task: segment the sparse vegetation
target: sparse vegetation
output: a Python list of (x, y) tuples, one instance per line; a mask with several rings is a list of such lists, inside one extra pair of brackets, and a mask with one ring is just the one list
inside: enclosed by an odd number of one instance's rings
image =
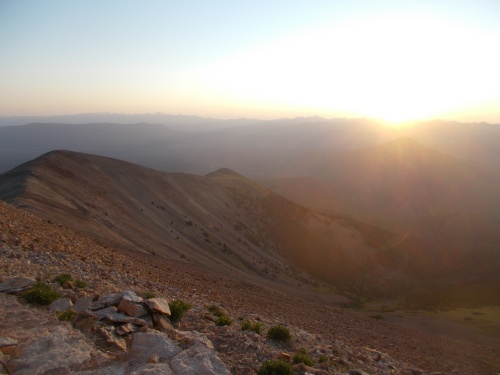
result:
[(319, 356), (318, 362), (320, 363), (324, 363), (328, 361), (328, 357), (325, 355), (323, 354)]
[(62, 286), (64, 286), (64, 284), (70, 281), (73, 281), (73, 279), (71, 275), (67, 273), (63, 273), (54, 277), (53, 282), (57, 282), (58, 283)]
[(172, 322), (176, 322), (180, 320), (184, 315), (186, 311), (187, 311), (191, 308), (190, 304), (185, 302), (182, 300), (175, 300), (168, 303), (171, 313), (170, 319)]
[(308, 366), (314, 366), (314, 362), (309, 356), (306, 349), (304, 348), (300, 348), (293, 357), (293, 363), (295, 364), (302, 363)]
[(71, 321), (76, 317), (77, 313), (74, 309), (69, 309), (71, 310), (64, 311), (57, 314), (58, 319), (61, 321)]
[(288, 363), (282, 360), (269, 360), (264, 362), (257, 372), (257, 375), (293, 375), (294, 373), (292, 366)]
[(143, 298), (148, 299), (154, 298), (157, 296), (154, 293), (147, 291), (143, 293)]
[(289, 342), (291, 339), (291, 335), (289, 329), (282, 325), (277, 325), (279, 326), (274, 326), (268, 329), (267, 337), (271, 340), (279, 342)]
[(60, 293), (59, 293), (50, 286), (42, 282), (38, 282), (33, 285), (31, 289), (25, 292), (21, 293), (21, 296), (26, 299), (26, 301), (30, 303), (34, 303), (42, 305), (47, 305), (60, 298), (61, 297)]
[(243, 320), (241, 324), (241, 329), (244, 330), (249, 330), (254, 332), (258, 334), (261, 334), (263, 329), (263, 327), (262, 323), (258, 322), (252, 322), (248, 320)]
[(216, 325), (219, 326), (228, 326), (232, 324), (233, 320), (229, 316), (225, 315), (220, 315), (215, 322)]
[(225, 315), (224, 311), (218, 306), (216, 305), (208, 305), (207, 308), (208, 311), (212, 314), (218, 317)]
[(85, 281), (81, 280), (76, 280), (75, 282), (75, 286), (82, 289), (87, 287), (87, 283)]

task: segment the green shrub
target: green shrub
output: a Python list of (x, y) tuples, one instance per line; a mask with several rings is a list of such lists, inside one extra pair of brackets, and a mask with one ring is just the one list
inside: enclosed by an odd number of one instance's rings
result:
[(77, 314), (76, 310), (72, 309), (65, 311), (57, 314), (58, 319), (62, 321), (71, 321), (75, 318)]
[(81, 280), (76, 280), (75, 282), (75, 286), (82, 289), (87, 287), (87, 283), (85, 281)]
[(143, 293), (144, 298), (147, 299), (155, 298), (157, 296), (151, 292), (147, 291)]
[(184, 316), (185, 312), (191, 308), (191, 305), (181, 300), (175, 300), (168, 303), (171, 313), (170, 319), (172, 322), (176, 322), (179, 320)]
[(215, 322), (216, 325), (219, 326), (227, 326), (231, 325), (233, 321), (229, 316), (225, 315), (220, 315)]
[(208, 311), (214, 315), (218, 317), (224, 316), (225, 314), (224, 312), (219, 306), (215, 305), (208, 305), (207, 308)]
[(291, 340), (291, 336), (290, 332), (287, 328), (282, 325), (277, 325), (279, 326), (274, 326), (270, 328), (269, 329), (267, 335), (268, 338), (274, 341), (283, 342), (288, 342)]
[(296, 353), (293, 358), (293, 363), (295, 364), (302, 363), (308, 366), (314, 366), (314, 362), (308, 355), (306, 349), (302, 348), (301, 347)]
[(30, 303), (34, 303), (43, 305), (47, 305), (60, 298), (62, 296), (50, 286), (41, 282), (36, 282), (31, 288), (31, 289), (20, 294), (25, 300)]
[(328, 361), (328, 357), (327, 356), (322, 354), (322, 355), (319, 356), (319, 360), (318, 361), (319, 363), (323, 363)]
[(65, 283), (71, 281), (73, 281), (73, 279), (71, 275), (67, 273), (63, 273), (58, 275), (51, 281), (55, 282), (58, 282), (61, 286)]
[(269, 360), (264, 362), (257, 372), (257, 375), (293, 375), (294, 373), (292, 366), (288, 363), (282, 360)]
[(254, 332), (258, 334), (261, 334), (263, 329), (262, 323), (258, 322), (252, 322), (248, 320), (243, 320), (241, 325), (241, 329), (244, 330), (249, 330)]

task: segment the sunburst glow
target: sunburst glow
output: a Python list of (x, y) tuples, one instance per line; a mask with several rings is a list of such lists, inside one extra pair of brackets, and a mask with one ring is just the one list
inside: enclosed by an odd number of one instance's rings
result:
[[(258, 106), (267, 103), (325, 114), (341, 111), (359, 116), (378, 118), (393, 123), (398, 123), (434, 117), (491, 94), (492, 80), (500, 81), (498, 77), (490, 75), (496, 64), (500, 65), (500, 53), (491, 48), (493, 41), (473, 30), (463, 29), (460, 25), (443, 23), (432, 19), (426, 20), (424, 28), (421, 19), (382, 17), (323, 29), (272, 43), (218, 62), (199, 72), (208, 92), (215, 93), (223, 100), (238, 105)], [(489, 57), (478, 60), (477, 56), (486, 53)]]

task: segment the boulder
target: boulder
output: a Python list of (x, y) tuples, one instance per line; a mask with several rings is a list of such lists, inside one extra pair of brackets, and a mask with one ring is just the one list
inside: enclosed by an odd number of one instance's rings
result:
[(211, 340), (204, 334), (194, 330), (192, 331), (180, 331), (176, 330), (175, 332), (178, 338), (189, 345), (192, 346), (197, 344), (200, 343), (206, 346), (211, 349), (214, 349), (214, 346)]
[(219, 359), (214, 350), (209, 348), (201, 343), (199, 343), (175, 356), (171, 361), (171, 368), (176, 375), (189, 375), (193, 374), (202, 375), (229, 375), (230, 373), (224, 363)]
[(72, 322), (74, 327), (82, 331), (86, 332), (90, 332), (90, 331), (95, 324), (96, 323), (101, 319), (101, 317), (93, 312), (88, 310), (84, 310), (84, 311), (79, 312), (73, 320)]
[(15, 277), (0, 284), (0, 292), (4, 292), (10, 294), (18, 293), (26, 290), (30, 288), (36, 281), (35, 279), (23, 277)]
[(153, 313), (151, 316), (154, 324), (156, 328), (162, 331), (173, 331), (173, 328), (169, 320), (165, 316), (165, 315), (157, 313)]
[(152, 312), (157, 312), (168, 316), (172, 315), (168, 304), (168, 300), (165, 298), (152, 298), (145, 301), (145, 302), (148, 307)]
[(58, 373), (69, 373), (71, 367), (83, 364), (91, 359), (92, 346), (87, 341), (81, 332), (75, 331), (66, 326), (58, 325), (48, 330), (35, 338), (28, 340), (19, 347), (17, 353), (18, 359), (11, 360), (8, 364), (9, 373), (20, 375), (29, 375), (44, 374), (57, 369)]
[(101, 327), (97, 330), (106, 341), (107, 345), (114, 346), (123, 351), (127, 351), (127, 343), (125, 339), (117, 334), (114, 327), (112, 326), (104, 326), (106, 327)]
[(140, 303), (138, 303), (132, 302), (124, 298), (120, 302), (117, 307), (119, 311), (121, 311), (131, 317), (138, 317), (147, 314), (147, 312), (144, 306)]
[(90, 296), (82, 298), (76, 300), (73, 307), (77, 312), (90, 309), (90, 307), (94, 299), (94, 297), (93, 296)]
[(60, 298), (53, 302), (49, 305), (49, 309), (52, 311), (64, 311), (68, 310), (72, 308), (73, 304), (70, 298)]
[(181, 349), (165, 333), (154, 331), (149, 331), (145, 332), (141, 332), (134, 334), (130, 352), (129, 353), (129, 360), (134, 362), (143, 363), (148, 363), (153, 356), (158, 356), (158, 363), (165, 363), (173, 357), (180, 353)]

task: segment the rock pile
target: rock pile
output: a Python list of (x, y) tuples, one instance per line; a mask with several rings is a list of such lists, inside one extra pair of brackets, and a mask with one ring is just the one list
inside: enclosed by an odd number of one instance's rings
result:
[[(211, 342), (205, 335), (198, 332), (178, 332), (181, 336), (189, 338), (190, 346), (183, 351), (170, 336), (177, 335), (168, 318), (171, 314), (168, 302), (165, 298), (144, 299), (131, 290), (120, 293), (79, 298), (60, 298), (50, 304), (49, 311), (73, 311), (77, 314), (72, 320), (72, 325), (55, 325), (45, 330), (33, 332), (28, 339), (21, 337), (19, 341), (11, 337), (0, 337), (1, 360), (12, 374), (42, 374), (56, 370), (60, 373), (89, 374), (131, 374), (135, 375), (148, 374), (182, 375), (195, 374), (206, 375), (229, 374), (229, 370), (217, 355)], [(14, 278), (0, 284), (0, 290), (8, 294), (16, 294), (29, 288), (36, 281), (28, 278)], [(30, 309), (13, 298), (3, 296), (2, 302), (6, 305), (16, 306), (20, 309)], [(99, 351), (91, 344), (92, 339), (103, 340), (110, 350)]]

